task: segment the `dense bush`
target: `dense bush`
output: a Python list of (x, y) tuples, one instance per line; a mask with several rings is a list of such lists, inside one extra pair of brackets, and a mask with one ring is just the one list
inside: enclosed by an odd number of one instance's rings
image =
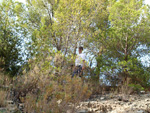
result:
[(6, 91), (2, 91), (0, 88), (0, 109), (2, 107), (6, 107), (6, 95), (7, 97), (6, 93), (7, 95)]
[(26, 73), (22, 76), (18, 76), (14, 82), (13, 89), (15, 93), (14, 92), (14, 97), (15, 101), (21, 102), (25, 103), (25, 111), (28, 112), (36, 112), (34, 113), (41, 112), (54, 112), (52, 113), (64, 112), (68, 110), (72, 110), (73, 113), (75, 111), (75, 107), (79, 102), (89, 98), (89, 97), (91, 94), (91, 93), (87, 84), (82, 79), (78, 77), (74, 77), (72, 80), (69, 72), (67, 75), (67, 71), (69, 70), (66, 70), (66, 75), (62, 75), (56, 76), (55, 73), (49, 73), (49, 71), (43, 71), (43, 63), (41, 63), (39, 67), (33, 63), (33, 65), (31, 64), (33, 68), (33, 69)]

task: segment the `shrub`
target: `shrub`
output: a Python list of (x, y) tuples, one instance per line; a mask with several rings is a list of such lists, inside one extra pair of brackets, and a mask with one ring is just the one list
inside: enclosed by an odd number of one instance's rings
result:
[(6, 92), (7, 91), (4, 91), (0, 90), (0, 107), (6, 107), (6, 101), (5, 103), (6, 100), (6, 95), (7, 97)]
[(72, 77), (68, 76), (63, 77), (63, 76), (59, 78), (61, 82), (59, 83), (56, 81), (55, 81), (48, 79), (45, 81), (39, 81), (38, 84), (39, 90), (40, 90), (38, 94), (29, 93), (26, 95), (25, 102), (25, 111), (28, 112), (42, 112), (40, 111), (47, 112), (57, 113), (60, 112), (65, 112), (69, 109), (71, 109), (73, 113), (75, 111), (75, 107), (79, 102), (89, 98), (90, 94), (91, 94), (89, 90), (87, 85), (82, 83), (82, 81), (80, 78), (76, 78), (72, 79), (70, 78)]
[(144, 90), (144, 88), (139, 84), (129, 84), (128, 86), (132, 88), (133, 88), (134, 91), (138, 92)]
[(67, 74), (68, 70), (66, 70), (66, 75), (64, 75), (60, 73), (59, 76), (55, 75), (55, 73), (49, 73), (49, 70), (52, 70), (50, 66), (50, 69), (44, 68), (47, 65), (45, 65), (41, 63), (40, 65), (36, 65), (28, 72), (23, 75), (24, 76), (17, 77), (15, 81), (14, 82), (14, 86), (13, 88), (15, 93), (14, 94), (14, 98), (20, 102), (24, 102), (25, 104), (24, 108), (25, 112), (46, 112), (51, 113), (49, 112), (56, 113), (66, 112), (66, 111), (71, 109), (73, 113), (75, 111), (75, 107), (79, 102), (84, 100), (88, 98), (91, 94), (91, 92), (89, 90), (88, 85), (81, 80), (81, 78), (75, 77), (72, 80), (70, 73), (68, 73)]
[(11, 82), (12, 78), (5, 74), (1, 72), (0, 73), (0, 86), (9, 86)]

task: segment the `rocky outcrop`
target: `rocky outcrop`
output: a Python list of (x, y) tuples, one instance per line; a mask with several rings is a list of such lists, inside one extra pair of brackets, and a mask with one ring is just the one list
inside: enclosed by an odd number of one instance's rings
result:
[(150, 113), (150, 93), (146, 93), (148, 94), (144, 94), (136, 95), (138, 94), (132, 95), (118, 95), (120, 94), (115, 95), (111, 94), (102, 95), (94, 95), (93, 98), (88, 100), (84, 102), (81, 102), (76, 108), (78, 109), (78, 113)]

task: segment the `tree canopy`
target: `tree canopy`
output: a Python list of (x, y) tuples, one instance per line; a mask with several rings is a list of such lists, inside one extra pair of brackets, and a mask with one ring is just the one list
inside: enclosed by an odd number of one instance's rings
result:
[[(76, 49), (80, 46), (84, 46), (86, 54), (90, 54), (89, 63), (92, 58), (96, 60), (97, 64), (95, 66), (94, 73), (96, 73), (96, 79), (99, 80), (104, 74), (106, 78), (109, 77), (120, 76), (125, 78), (130, 77), (132, 81), (136, 84), (142, 79), (143, 80), (139, 83), (144, 86), (147, 86), (150, 77), (149, 70), (144, 66), (140, 60), (141, 54), (148, 54), (149, 50), (150, 32), (150, 6), (146, 5), (143, 0), (74, 0), (27, 0), (25, 4), (18, 2), (14, 0), (4, 0), (0, 5), (0, 61), (0, 65), (6, 72), (10, 72), (13, 76), (17, 73), (19, 69), (25, 62), (30, 66), (30, 62), (27, 63), (27, 59), (34, 60), (36, 59), (36, 62), (42, 62), (50, 68), (52, 68), (57, 72), (61, 72), (70, 68), (70, 64), (73, 64), (76, 53)], [(50, 61), (47, 61), (47, 57), (51, 59)], [(58, 64), (55, 62), (59, 62)]]

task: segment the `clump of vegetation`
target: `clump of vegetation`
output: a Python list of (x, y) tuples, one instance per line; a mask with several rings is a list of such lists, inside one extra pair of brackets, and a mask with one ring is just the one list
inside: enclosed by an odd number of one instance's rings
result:
[(2, 107), (6, 107), (6, 98), (7, 94), (6, 91), (0, 90), (0, 109)]
[(15, 93), (14, 97), (16, 101), (26, 104), (24, 106), (24, 110), (27, 112), (42, 112), (40, 111), (48, 112), (52, 112), (56, 113), (60, 112), (64, 112), (67, 110), (72, 110), (73, 113), (76, 110), (75, 107), (78, 103), (84, 100), (89, 98), (91, 94), (91, 90), (90, 92), (88, 85), (80, 78), (78, 77), (74, 77), (73, 80), (69, 74), (67, 75), (68, 70), (66, 70), (66, 75), (62, 75), (58, 76), (51, 74), (48, 73), (50, 72), (43, 71), (43, 65), (45, 68), (44, 62), (42, 62), (38, 68), (37, 64), (31, 64), (32, 66), (32, 70), (31, 70), (20, 77), (17, 77), (13, 85), (13, 89)]
[(10, 83), (11, 85), (12, 79), (8, 74), (4, 74), (4, 73), (0, 71), (0, 87), (9, 87)]
[(133, 90), (139, 93), (139, 92), (144, 90), (144, 86), (143, 88), (140, 84), (129, 84), (128, 86), (131, 88), (133, 88)]
[(79, 102), (84, 100), (88, 98), (89, 98), (90, 94), (91, 94), (86, 84), (83, 85), (82, 81), (81, 80), (77, 78), (73, 80), (68, 80), (70, 78), (66, 77), (68, 79), (63, 79), (67, 83), (61, 84), (60, 84), (54, 81), (49, 80), (44, 82), (49, 83), (47, 84), (43, 83), (43, 82), (39, 82), (39, 92), (36, 94), (30, 93), (29, 92), (25, 98), (25, 111), (28, 112), (42, 112), (40, 111), (49, 112), (57, 113), (60, 112), (64, 112), (68, 110), (72, 110), (73, 113), (76, 110), (75, 107)]

